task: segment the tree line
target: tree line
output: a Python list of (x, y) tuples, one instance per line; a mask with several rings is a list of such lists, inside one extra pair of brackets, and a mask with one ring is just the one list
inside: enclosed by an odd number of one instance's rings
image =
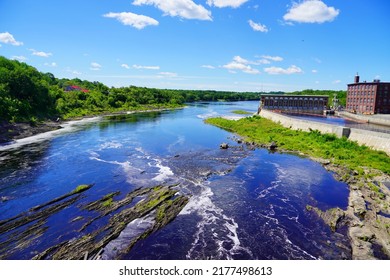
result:
[[(132, 86), (115, 88), (107, 86), (99, 82), (94, 82), (78, 79), (63, 79), (57, 78), (51, 73), (43, 73), (28, 64), (0, 56), (0, 121), (14, 122), (31, 121), (60, 117), (65, 119), (75, 117), (113, 112), (133, 110), (139, 110), (165, 107), (174, 108), (190, 102), (209, 101), (234, 101), (259, 100), (261, 92), (237, 92), (206, 90), (180, 90), (151, 88)], [(306, 90), (301, 92), (294, 92), (294, 94), (326, 94), (333, 98), (334, 91), (320, 91)], [(345, 92), (337, 92), (339, 100), (345, 100)], [(282, 94), (284, 92), (271, 92)], [(76, 90), (72, 89), (75, 85)]]
[[(94, 82), (78, 79), (60, 79), (49, 73), (43, 73), (25, 63), (0, 56), (0, 121), (7, 121), (14, 122), (36, 120), (59, 117), (66, 118), (120, 111), (167, 107), (176, 107), (188, 102), (207, 101), (226, 101), (259, 100), (259, 93), (242, 93), (207, 90), (178, 90), (149, 88), (133, 86), (116, 88), (107, 86), (99, 82)], [(83, 90), (68, 90), (72, 86), (76, 86)]]

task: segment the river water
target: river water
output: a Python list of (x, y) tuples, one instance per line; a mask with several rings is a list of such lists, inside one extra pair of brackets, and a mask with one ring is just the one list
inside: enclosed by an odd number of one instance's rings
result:
[[(145, 239), (138, 242), (123, 259), (342, 259), (351, 257), (348, 239), (343, 231), (334, 233), (314, 214), (306, 210), (306, 205), (312, 205), (324, 210), (337, 206), (345, 210), (348, 202), (348, 186), (335, 180), (332, 175), (319, 164), (308, 159), (288, 154), (272, 153), (264, 149), (251, 149), (234, 141), (234, 134), (203, 123), (204, 118), (221, 115), (237, 117), (232, 110), (243, 110), (256, 113), (258, 102), (197, 103), (180, 110), (134, 114), (120, 120), (97, 118), (43, 139), (34, 139), (29, 143), (0, 148), (0, 221), (10, 218), (71, 191), (81, 184), (94, 184), (78, 202), (54, 214), (42, 223), (43, 230), (22, 246), (14, 246), (12, 239), (16, 232), (0, 232), (0, 257), (7, 259), (29, 259), (38, 253), (56, 244), (79, 236), (79, 230), (82, 224), (79, 220), (88, 219), (88, 214), (80, 207), (109, 193), (120, 191), (123, 196), (134, 189), (162, 184), (178, 184), (179, 192), (190, 196), (189, 202), (173, 222)], [(104, 259), (115, 258), (115, 248), (124, 246), (151, 223), (147, 217), (130, 223), (119, 237), (108, 245), (103, 254)], [(98, 220), (85, 230), (90, 232), (105, 220)], [(221, 142), (228, 142), (232, 148), (225, 150), (218, 149)]]

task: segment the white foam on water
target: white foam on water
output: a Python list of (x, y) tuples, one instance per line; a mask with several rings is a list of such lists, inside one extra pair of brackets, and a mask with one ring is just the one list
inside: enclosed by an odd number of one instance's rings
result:
[(61, 123), (62, 128), (57, 130), (42, 133), (32, 136), (21, 139), (15, 140), (9, 143), (10, 144), (0, 145), (0, 151), (10, 150), (19, 148), (25, 145), (41, 142), (45, 141), (64, 134), (72, 132), (78, 129), (82, 125), (90, 123), (94, 123), (100, 121), (102, 117), (95, 117), (91, 118), (88, 118), (76, 121), (72, 121)]
[(154, 160), (158, 163), (155, 165), (158, 169), (159, 167), (159, 171), (158, 175), (153, 178), (152, 179), (152, 180), (160, 182), (163, 182), (170, 178), (170, 177), (174, 175), (174, 174), (171, 169), (167, 166), (162, 165), (162, 164), (161, 160), (157, 159)]
[(112, 164), (120, 166), (125, 174), (126, 174), (126, 181), (131, 184), (143, 185), (148, 181), (150, 181), (146, 178), (140, 178), (140, 174), (142, 174), (143, 170), (139, 168), (132, 166), (130, 162), (128, 161), (123, 162), (113, 161), (107, 161), (99, 158), (95, 156), (90, 156), (90, 159), (109, 164)]
[(200, 114), (196, 116), (201, 119), (205, 119), (217, 116), (219, 114), (215, 111), (209, 111), (208, 113)]
[(100, 149), (99, 150), (111, 149), (115, 149), (122, 148), (123, 146), (122, 144), (116, 141), (109, 141), (111, 142), (106, 142), (100, 145)]
[(205, 258), (205, 255), (210, 253), (207, 248), (211, 239), (217, 247), (218, 258), (223, 259), (233, 259), (233, 255), (241, 251), (244, 251), (249, 254), (252, 255), (249, 249), (242, 247), (237, 233), (238, 225), (233, 218), (229, 217), (223, 213), (223, 209), (220, 208), (213, 203), (211, 198), (213, 193), (210, 187), (204, 184), (199, 184), (201, 191), (199, 195), (195, 195), (191, 197), (188, 203), (184, 208), (179, 215), (183, 215), (195, 213), (201, 217), (201, 221), (197, 222), (197, 230), (194, 235), (194, 239), (189, 250), (186, 255), (186, 259), (194, 259)]

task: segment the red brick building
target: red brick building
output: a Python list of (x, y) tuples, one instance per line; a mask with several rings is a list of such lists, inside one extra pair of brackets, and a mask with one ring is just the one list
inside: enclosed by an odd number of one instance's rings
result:
[(390, 82), (380, 82), (380, 80), (375, 80), (372, 82), (359, 82), (359, 76), (355, 75), (354, 83), (348, 85), (346, 105), (346, 110), (354, 113), (365, 114), (390, 114)]

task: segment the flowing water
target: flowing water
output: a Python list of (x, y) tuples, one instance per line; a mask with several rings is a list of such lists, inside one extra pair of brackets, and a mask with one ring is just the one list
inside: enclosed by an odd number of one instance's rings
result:
[[(232, 110), (257, 111), (258, 102), (238, 102), (234, 103), (198, 103), (181, 110), (134, 114), (120, 120), (97, 118), (45, 138), (31, 139), (31, 143), (17, 144), (0, 148), (0, 221), (13, 217), (27, 210), (71, 191), (81, 184), (94, 184), (78, 202), (54, 214), (44, 222), (42, 232), (21, 246), (13, 246), (13, 232), (0, 233), (0, 255), (8, 259), (28, 259), (40, 252), (58, 243), (78, 237), (82, 219), (94, 218), (80, 207), (109, 193), (120, 191), (122, 196), (136, 188), (178, 183), (178, 192), (191, 196), (189, 202), (177, 217), (165, 227), (137, 243), (123, 258), (128, 259), (333, 259), (350, 258), (348, 239), (343, 232), (333, 233), (314, 213), (306, 211), (306, 205), (310, 204), (324, 210), (337, 206), (346, 210), (348, 197), (348, 185), (337, 181), (318, 163), (289, 154), (271, 153), (263, 148), (254, 150), (235, 142), (231, 133), (203, 123), (206, 117), (222, 115), (236, 117)], [(115, 250), (127, 245), (133, 237), (143, 232), (152, 222), (150, 216), (130, 222), (120, 236), (107, 245), (102, 256), (105, 259), (115, 258)], [(218, 145), (226, 141), (232, 148), (221, 150)], [(85, 230), (92, 232), (97, 225), (93, 223)], [(96, 222), (102, 223), (107, 221), (107, 217)]]

